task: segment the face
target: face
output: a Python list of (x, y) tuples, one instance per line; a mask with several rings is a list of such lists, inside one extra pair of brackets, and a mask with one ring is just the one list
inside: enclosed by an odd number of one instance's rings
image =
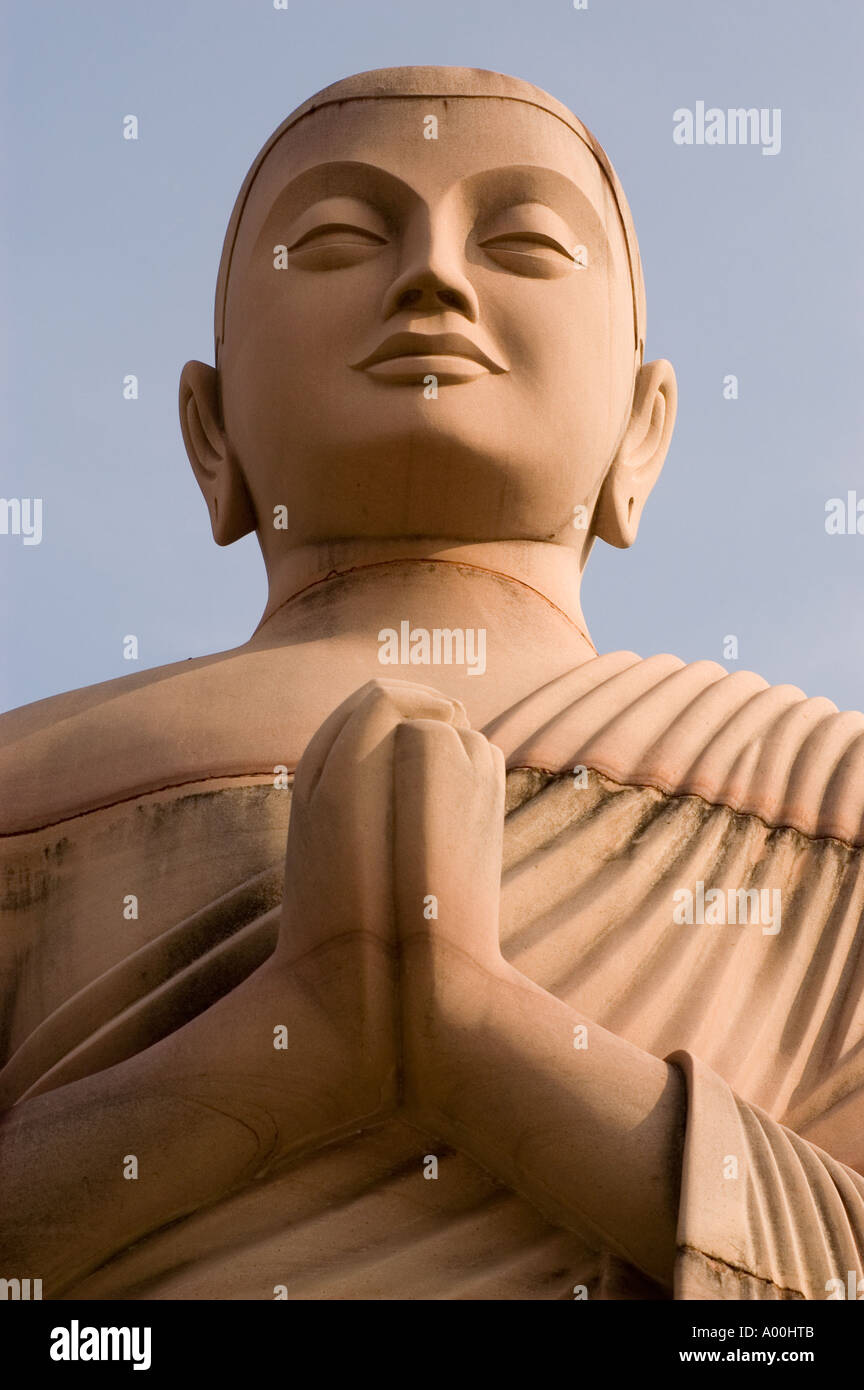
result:
[[(361, 100), (323, 109), (288, 131), (263, 163), (244, 211), (231, 265), (220, 376), (225, 430), (261, 519), (286, 506), (289, 529), (275, 532), (281, 544), (297, 545), (358, 536), (431, 536), (467, 540), (524, 539), (573, 541), (572, 514), (577, 503), (590, 508), (628, 420), (635, 373), (632, 292), (624, 238), (615, 204), (598, 164), (576, 135), (549, 113), (512, 99), (418, 99)], [(273, 529), (262, 523), (262, 544), (275, 544)]]

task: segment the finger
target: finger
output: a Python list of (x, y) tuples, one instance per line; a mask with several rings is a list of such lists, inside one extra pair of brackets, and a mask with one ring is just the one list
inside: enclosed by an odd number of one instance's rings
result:
[[(334, 739), (323, 764), (313, 796), (338, 793), (340, 781), (346, 767), (352, 766), (360, 770), (364, 781), (386, 766), (388, 795), (391, 787), (392, 747), (387, 738), (397, 726), (407, 720), (423, 719), (442, 725), (455, 727), (460, 720), (467, 721), (463, 707), (456, 701), (427, 687), (393, 682), (385, 685), (370, 681), (365, 697), (352, 712)], [(379, 756), (386, 745), (386, 759)]]
[(396, 682), (370, 682), (342, 705), (326, 723), (326, 739), (320, 739), (314, 753), (314, 773), (294, 796), (289, 827), (281, 939), (292, 957), (338, 936), (365, 934), (384, 943), (394, 943), (392, 852), (392, 734), (399, 721), (416, 710), (433, 713), (439, 720), (464, 719), (464, 711), (452, 701), (427, 688)]
[(499, 750), (491, 746), (481, 733), (458, 730), (432, 721), (416, 720), (403, 724), (396, 730), (394, 752), (394, 848), (396, 921), (403, 941), (415, 935), (431, 935), (447, 939), (474, 953), (498, 952), (498, 925), (504, 810), (504, 763)]
[(334, 710), (311, 739), (299, 763), (295, 780), (294, 795), (306, 799), (314, 792), (328, 757), (337, 739), (355, 714), (383, 705), (389, 702), (401, 711), (400, 718), (417, 717), (445, 718), (463, 728), (469, 728), (467, 716), (461, 703), (442, 695), (430, 687), (407, 682), (392, 681), (378, 678), (368, 682), (353, 693)]

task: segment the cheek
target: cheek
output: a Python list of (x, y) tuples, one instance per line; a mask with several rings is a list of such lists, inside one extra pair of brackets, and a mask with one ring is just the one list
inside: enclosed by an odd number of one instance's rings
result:
[(628, 297), (602, 273), (586, 270), (555, 280), (544, 281), (512, 278), (503, 284), (488, 285), (481, 303), (484, 318), (507, 354), (513, 369), (532, 375), (539, 383), (555, 374), (550, 368), (556, 362), (566, 363), (574, 373), (591, 369), (594, 363), (603, 366), (630, 361), (633, 342), (632, 309)]
[(271, 302), (263, 307), (254, 325), (240, 342), (227, 344), (223, 359), (223, 396), (226, 424), (232, 433), (252, 431), (259, 438), (265, 421), (286, 423), (297, 418), (297, 403), (312, 402), (332, 387), (333, 371), (340, 345), (339, 325), (323, 316), (310, 321), (302, 312)]
[(620, 434), (632, 392), (633, 354), (632, 310), (615, 295), (611, 303), (608, 284), (604, 276), (581, 284), (550, 282), (526, 294), (524, 284), (511, 291), (509, 301), (500, 303), (495, 317), (498, 340), (506, 346), (511, 368), (508, 381), (512, 391), (534, 421), (541, 420), (546, 438), (567, 436), (601, 452)]
[[(371, 267), (354, 267), (347, 273), (305, 274), (273, 271), (245, 291), (242, 314), (231, 320), (232, 335), (224, 355), (226, 381), (231, 380), (230, 400), (235, 417), (255, 410), (277, 415), (288, 400), (309, 403), (327, 398), (336, 406), (340, 388), (349, 389), (353, 375), (348, 364), (363, 354), (363, 328), (373, 321), (383, 291)], [(226, 390), (226, 413), (230, 397)]]

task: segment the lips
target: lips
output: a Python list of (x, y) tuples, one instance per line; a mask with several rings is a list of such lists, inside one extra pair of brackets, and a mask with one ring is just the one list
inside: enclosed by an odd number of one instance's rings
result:
[(412, 332), (400, 332), (389, 337), (361, 361), (351, 364), (352, 368), (385, 380), (404, 383), (421, 382), (428, 375), (434, 375), (441, 384), (473, 380), (488, 373), (499, 374), (508, 370), (467, 337), (458, 333), (433, 334)]

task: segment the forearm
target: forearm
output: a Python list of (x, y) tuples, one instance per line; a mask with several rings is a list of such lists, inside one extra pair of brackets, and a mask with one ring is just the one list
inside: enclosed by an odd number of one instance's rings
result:
[[(359, 1049), (347, 1046), (325, 1018), (311, 991), (268, 962), (222, 1000), (168, 1037), (125, 1062), (15, 1106), (0, 1120), (0, 1252), (4, 1266), (17, 1276), (41, 1278), (47, 1297), (66, 1288), (137, 1239), (215, 1200), (280, 1160), (357, 1126), (363, 1115), (347, 1111), (345, 1074), (356, 1065)], [(361, 1086), (361, 1076), (347, 1094), (371, 1107), (381, 1095)], [(289, 1027), (289, 1047), (274, 1048), (274, 1025)], [(344, 1002), (332, 974), (336, 1010)]]
[(143, 1078), (130, 1077), (122, 1066), (31, 1100), (7, 1112), (0, 1124), (0, 1189), (3, 1193), (0, 1241), (3, 1265), (13, 1276), (42, 1278), (45, 1297), (55, 1297), (131, 1242), (208, 1202), (232, 1186), (255, 1157), (256, 1137), (240, 1120), (189, 1097), (137, 1092)]
[(675, 1252), (682, 1140), (686, 1101), (684, 1081), (678, 1070), (591, 1022), (507, 966), (491, 975), (476, 964), (458, 988), (463, 996), (449, 1006), (454, 1063), (441, 1068), (437, 1090), (445, 1136), (534, 1203), (552, 1219), (615, 1251), (663, 1285), (670, 1286)]

